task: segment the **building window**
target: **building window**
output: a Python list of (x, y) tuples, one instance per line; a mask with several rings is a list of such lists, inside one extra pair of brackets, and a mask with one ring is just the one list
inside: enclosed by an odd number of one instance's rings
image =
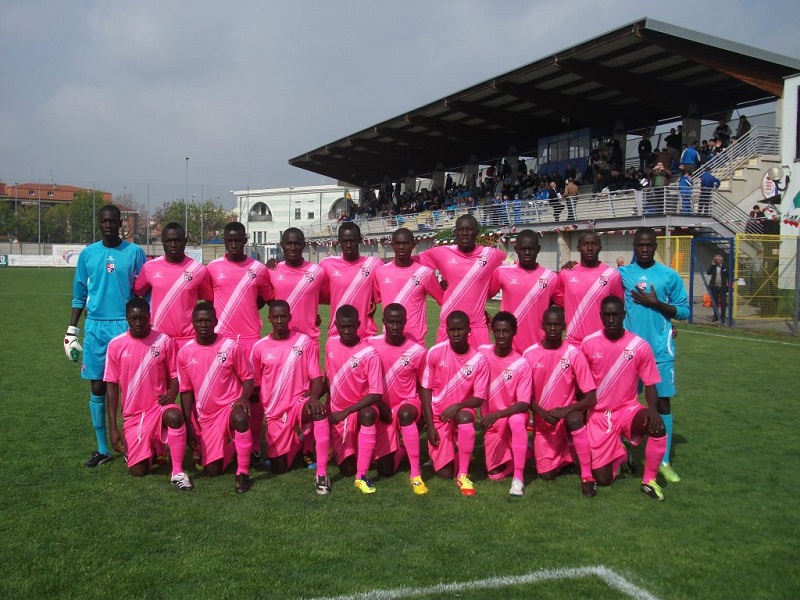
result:
[(47, 194), (48, 197), (53, 197), (54, 195), (53, 191), (48, 191)]
[(294, 216), (295, 220), (300, 220), (301, 218), (301, 208), (295, 208), (294, 212)]
[(312, 220), (315, 218), (315, 214), (313, 211), (309, 211), (307, 214), (307, 218), (308, 220)]
[(35, 195), (35, 191), (31, 190), (29, 190), (28, 193), (29, 196), (33, 196)]

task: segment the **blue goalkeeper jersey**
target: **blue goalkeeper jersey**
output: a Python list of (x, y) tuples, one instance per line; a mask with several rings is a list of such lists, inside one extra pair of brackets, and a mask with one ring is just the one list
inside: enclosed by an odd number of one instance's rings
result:
[(122, 320), (126, 318), (125, 305), (134, 295), (132, 291), (134, 281), (146, 261), (146, 255), (140, 247), (123, 240), (120, 245), (114, 248), (105, 247), (100, 241), (85, 247), (79, 256), (73, 286), (72, 308), (82, 308), (86, 310), (86, 318), (97, 320)]
[(673, 340), (671, 320), (657, 310), (635, 303), (630, 292), (635, 288), (649, 292), (653, 287), (659, 300), (677, 307), (677, 312), (674, 318), (678, 320), (686, 320), (689, 316), (689, 305), (687, 292), (682, 279), (676, 271), (659, 263), (654, 263), (650, 268), (642, 268), (639, 264), (633, 263), (619, 268), (625, 292), (625, 307), (626, 313), (624, 325), (626, 329), (646, 340), (652, 348), (657, 362), (673, 361), (675, 357), (675, 348)]

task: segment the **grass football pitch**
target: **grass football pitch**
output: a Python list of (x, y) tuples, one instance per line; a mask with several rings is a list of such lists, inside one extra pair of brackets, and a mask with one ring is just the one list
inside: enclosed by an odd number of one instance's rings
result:
[(0, 295), (4, 309), (0, 380), (0, 458), (2, 533), (0, 544), (0, 598), (53, 597), (90, 598), (303, 598), (340, 596), (370, 598), (786, 598), (800, 598), (800, 515), (796, 477), (800, 444), (796, 366), (800, 363), (800, 341), (793, 338), (755, 335), (700, 326), (679, 325), (678, 395), (673, 401), (676, 427), (674, 465), (684, 481), (664, 486), (667, 502), (656, 503), (639, 492), (639, 479), (626, 475), (591, 499), (582, 498), (576, 474), (545, 483), (528, 470), (524, 498), (508, 497), (509, 482), (489, 482), (483, 472), (480, 439), (472, 469), (478, 495), (461, 498), (452, 482), (434, 479), (429, 468), (422, 469), (431, 493), (417, 498), (407, 485), (407, 471), (388, 479), (374, 477), (378, 493), (364, 497), (332, 467), (333, 493), (322, 498), (313, 492), (313, 472), (300, 468), (278, 478), (263, 470), (254, 471), (254, 487), (248, 494), (235, 495), (232, 473), (211, 481), (189, 468), (197, 487), (189, 494), (171, 488), (166, 467), (143, 479), (130, 478), (121, 457), (92, 471), (81, 466), (95, 446), (87, 406), (88, 383), (79, 379), (79, 367), (66, 359), (60, 343), (70, 315), (72, 269), (0, 269)]

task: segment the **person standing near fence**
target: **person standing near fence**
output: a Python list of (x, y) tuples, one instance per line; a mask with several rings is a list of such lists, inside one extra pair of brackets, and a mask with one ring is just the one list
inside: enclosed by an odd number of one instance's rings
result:
[(728, 292), (730, 287), (729, 268), (724, 264), (724, 260), (722, 254), (715, 254), (711, 265), (705, 273), (710, 276), (709, 286), (711, 291), (712, 302), (715, 310), (712, 322), (719, 321), (722, 325), (726, 325)]
[(576, 220), (576, 206), (578, 201), (579, 189), (575, 183), (573, 178), (569, 178), (565, 187), (563, 196), (565, 197), (568, 214), (567, 220), (572, 221)]
[(701, 215), (708, 216), (711, 214), (711, 197), (712, 191), (718, 189), (721, 184), (720, 180), (707, 170), (701, 174), (700, 181), (701, 186), (698, 211)]

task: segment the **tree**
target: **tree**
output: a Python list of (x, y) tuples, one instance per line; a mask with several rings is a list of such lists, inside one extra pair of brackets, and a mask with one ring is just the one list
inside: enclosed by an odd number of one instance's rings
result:
[[(200, 245), (201, 237), (203, 242), (213, 237), (224, 228), (225, 224), (230, 221), (230, 212), (211, 199), (198, 203), (192, 203), (188, 205), (188, 227), (187, 236), (189, 245)], [(157, 236), (165, 225), (172, 221), (184, 225), (187, 207), (183, 199), (177, 199), (172, 202), (168, 202), (154, 211), (153, 215), (154, 227), (154, 232)], [(201, 214), (202, 212), (202, 236), (200, 234)]]
[(69, 209), (69, 234), (68, 241), (75, 243), (88, 244), (93, 242), (101, 236), (96, 226), (96, 220), (97, 214), (102, 206), (107, 203), (103, 197), (102, 192), (91, 190), (82, 190), (76, 193)]
[(52, 206), (42, 212), (42, 241), (48, 243), (64, 243), (69, 241), (69, 217), (70, 207), (65, 205), (60, 205), (56, 206)]
[(15, 217), (13, 209), (10, 202), (0, 202), (0, 236), (12, 240), (15, 238)]

